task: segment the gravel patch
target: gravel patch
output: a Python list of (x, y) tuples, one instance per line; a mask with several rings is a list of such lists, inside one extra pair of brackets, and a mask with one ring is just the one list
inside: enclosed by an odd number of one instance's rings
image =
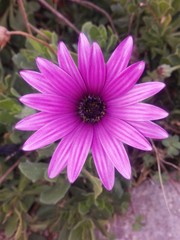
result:
[[(163, 195), (162, 190), (159, 184), (152, 182), (147, 181), (138, 187), (133, 189), (131, 195), (132, 205), (126, 214), (122, 216), (115, 216), (108, 226), (108, 230), (115, 235), (115, 240), (180, 240), (180, 183), (176, 183), (177, 191), (170, 183), (166, 183), (164, 186), (165, 191), (169, 208), (171, 213), (168, 212)], [(99, 233), (98, 232), (97, 237), (98, 240), (108, 240)]]

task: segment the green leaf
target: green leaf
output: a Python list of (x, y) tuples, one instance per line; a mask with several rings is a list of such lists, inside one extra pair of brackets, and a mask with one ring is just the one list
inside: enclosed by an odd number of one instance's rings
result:
[(170, 7), (167, 1), (162, 1), (158, 3), (159, 11), (162, 17), (163, 16), (167, 14), (167, 13), (170, 9)]
[(70, 185), (70, 183), (64, 179), (61, 179), (61, 181), (56, 183), (56, 185), (52, 186), (48, 186), (47, 190), (41, 193), (40, 196), (40, 202), (46, 204), (55, 204), (60, 201), (60, 200), (64, 198), (65, 195), (69, 189)]
[(147, 153), (144, 157), (143, 155), (144, 165), (147, 169), (148, 168), (152, 167), (156, 162), (155, 156), (154, 158), (152, 155), (148, 154)]
[(1, 100), (0, 101), (0, 110), (5, 110), (11, 112), (12, 114), (16, 114), (16, 113), (20, 112), (21, 108), (21, 107), (17, 102), (16, 104), (16, 100), (8, 98), (5, 99)]
[(94, 203), (94, 194), (91, 193), (86, 195), (86, 199), (85, 200), (78, 203), (78, 210), (81, 215), (86, 215), (90, 210), (90, 209)]
[(20, 119), (21, 119), (27, 116), (35, 113), (35, 110), (25, 106), (25, 107), (22, 108), (21, 112), (17, 115), (15, 116)]
[(40, 160), (46, 158), (51, 157), (56, 147), (56, 144), (51, 144), (51, 145), (46, 147), (42, 149), (37, 150), (38, 154), (38, 160)]
[(28, 41), (31, 45), (33, 48), (33, 50), (37, 51), (37, 53), (39, 53), (40, 56), (44, 51), (43, 49), (46, 47), (44, 46), (40, 43), (32, 39), (28, 39)]
[(167, 151), (167, 152), (170, 157), (177, 156), (178, 156), (179, 152), (180, 151), (175, 148), (176, 147), (170, 146)]
[(67, 225), (65, 224), (63, 228), (61, 229), (58, 240), (63, 240), (68, 239), (69, 235), (69, 229)]
[(12, 236), (15, 232), (17, 228), (18, 218), (16, 214), (13, 214), (13, 215), (9, 217), (5, 225), (5, 234), (8, 238)]
[(5, 202), (9, 200), (13, 197), (14, 193), (14, 192), (7, 188), (2, 188), (4, 189), (0, 190), (0, 201)]
[(93, 23), (89, 21), (89, 22), (84, 23), (82, 27), (82, 32), (86, 34), (87, 35), (88, 35), (91, 28), (93, 24), (91, 24)]
[(97, 197), (101, 194), (103, 190), (101, 180), (100, 182), (99, 178), (95, 177), (89, 172), (85, 169), (83, 169), (83, 171), (84, 175), (88, 178), (91, 183), (92, 183), (95, 197), (96, 200), (97, 198)]
[(136, 218), (134, 223), (133, 226), (132, 225), (134, 231), (140, 231), (143, 225), (144, 217), (143, 215), (138, 215)]
[(99, 27), (99, 31), (102, 39), (104, 39), (106, 42), (107, 38), (107, 31), (104, 25), (100, 25)]
[(28, 161), (26, 162), (24, 162), (20, 163), (19, 168), (22, 173), (29, 179), (33, 182), (37, 182), (36, 181), (43, 178), (44, 177), (44, 173), (47, 169), (47, 166), (49, 166), (45, 163), (36, 163)]
[(76, 224), (74, 228), (70, 231), (70, 234), (68, 240), (95, 240), (94, 233), (93, 231), (94, 225), (91, 219), (85, 219), (81, 221)]
[(39, 234), (33, 233), (29, 236), (29, 238), (27, 239), (32, 240), (46, 240), (47, 238)]
[(173, 145), (175, 147), (178, 149), (180, 149), (180, 142), (174, 142)]

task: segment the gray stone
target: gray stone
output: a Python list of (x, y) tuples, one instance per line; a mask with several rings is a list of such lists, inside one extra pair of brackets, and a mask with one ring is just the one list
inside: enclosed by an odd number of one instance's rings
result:
[[(131, 198), (132, 202), (131, 206), (126, 214), (122, 216), (116, 216), (110, 222), (107, 227), (110, 233), (111, 231), (115, 236), (114, 240), (180, 240), (180, 183), (175, 183), (176, 190), (171, 183), (166, 183), (164, 187), (167, 200), (170, 211), (169, 213), (164, 199), (162, 190), (159, 184), (151, 181), (147, 181), (139, 186), (133, 189), (131, 193)], [(107, 239), (99, 233), (97, 233), (97, 240), (103, 240)]]

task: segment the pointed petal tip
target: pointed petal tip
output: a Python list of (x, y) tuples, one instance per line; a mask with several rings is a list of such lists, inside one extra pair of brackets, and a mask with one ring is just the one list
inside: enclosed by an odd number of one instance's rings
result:
[(78, 176), (71, 175), (73, 176), (68, 175), (68, 179), (71, 184), (73, 184), (76, 180)]
[(22, 146), (22, 150), (25, 151), (30, 151), (29, 147), (25, 144)]
[(169, 137), (169, 136), (168, 132), (163, 129), (162, 130), (157, 138), (153, 138), (156, 139), (165, 139)]
[(164, 130), (164, 134), (163, 137), (162, 135), (163, 139), (169, 138), (169, 134), (165, 131)]
[(85, 44), (86, 42), (86, 44), (90, 44), (89, 40), (85, 33), (81, 32), (79, 35), (79, 43), (83, 43), (82, 42)]
[(53, 171), (52, 167), (49, 167), (48, 170), (48, 174), (47, 172), (48, 178), (52, 179), (56, 177), (58, 176), (56, 175), (58, 175), (56, 171)]
[(49, 61), (41, 57), (37, 57), (35, 61), (36, 61), (37, 66), (40, 65), (47, 63), (44, 61)]
[(78, 174), (74, 172), (70, 172), (67, 166), (67, 177), (70, 183), (73, 184), (76, 180), (78, 177), (80, 173)]
[(162, 90), (165, 86), (166, 88), (166, 84), (162, 82), (159, 82), (160, 86), (161, 84), (161, 88)]
[(149, 145), (145, 147), (147, 148), (143, 150), (147, 151), (152, 151), (152, 147), (153, 146)]
[(22, 95), (19, 99), (19, 101), (23, 103), (25, 97), (23, 96)]
[(64, 42), (62, 41), (60, 41), (58, 45), (58, 51), (62, 50), (62, 49), (66, 48), (66, 46)]
[(130, 180), (131, 178), (131, 173), (129, 173), (125, 175), (125, 173), (123, 176), (125, 179)]
[(21, 70), (20, 72), (19, 70), (19, 74), (23, 79), (26, 74), (26, 70)]
[(128, 45), (131, 46), (133, 45), (133, 37), (131, 35), (127, 36), (128, 37), (124, 40), (126, 40)]
[(33, 151), (37, 149), (34, 145), (33, 147), (29, 142), (29, 138), (24, 144), (22, 147), (22, 150), (25, 151)]
[(127, 167), (129, 168), (125, 169), (119, 173), (125, 178), (125, 179), (130, 180), (131, 178), (132, 173), (131, 168), (132, 167)]
[(165, 113), (164, 114), (166, 118), (167, 116), (168, 118), (169, 114), (168, 112), (164, 110)]
[(163, 109), (161, 108), (158, 109), (161, 111), (161, 116), (156, 120), (160, 119), (163, 119), (169, 116), (169, 113)]
[(23, 97), (22, 95), (19, 99), (20, 102), (24, 104), (26, 104), (27, 100), (27, 96), (25, 94)]
[(138, 63), (137, 61), (138, 69), (139, 70), (144, 70), (145, 66), (145, 62), (143, 61), (139, 61)]
[(36, 62), (42, 61), (43, 59), (42, 58), (38, 56), (37, 58), (36, 56)]
[(29, 148), (25, 143), (22, 147), (22, 150), (25, 151), (31, 151), (31, 149), (29, 149)]
[(113, 185), (106, 184), (103, 184), (103, 186), (107, 189), (105, 190), (111, 191), (113, 187), (114, 183)]
[(21, 124), (19, 122), (15, 124), (17, 125), (14, 126), (14, 129), (19, 130), (21, 130)]
[(64, 46), (66, 44), (62, 41), (60, 41), (58, 45), (60, 46)]
[(80, 38), (83, 37), (87, 38), (85, 34), (86, 33), (81, 32), (79, 35)]

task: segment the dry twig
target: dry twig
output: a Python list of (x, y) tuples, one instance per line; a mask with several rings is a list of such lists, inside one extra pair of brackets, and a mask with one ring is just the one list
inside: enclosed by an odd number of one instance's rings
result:
[(110, 15), (103, 9), (95, 4), (91, 2), (83, 0), (70, 0), (70, 1), (81, 5), (86, 7), (94, 9), (104, 15), (108, 20), (110, 24), (112, 29), (116, 35), (118, 35), (112, 19)]
[(22, 31), (8, 31), (8, 34), (11, 35), (20, 35), (25, 37), (28, 38), (32, 39), (42, 44), (48, 48), (56, 55), (56, 51), (46, 42), (42, 40), (37, 38), (32, 35)]
[(17, 160), (5, 173), (1, 176), (0, 180), (0, 184), (2, 184), (2, 183), (7, 177), (18, 165), (20, 161), (21, 160)]
[(28, 33), (31, 34), (32, 34), (29, 24), (27, 16), (26, 11), (24, 7), (23, 0), (18, 0), (17, 3), (18, 1), (18, 5), (22, 15), (26, 28)]
[(38, 0), (38, 2), (54, 14), (59, 20), (63, 22), (68, 26), (74, 30), (78, 35), (80, 32), (73, 23), (72, 23), (65, 17), (60, 13), (44, 0)]
[(153, 142), (154, 141), (151, 141), (156, 157), (157, 162), (158, 170), (159, 179), (160, 183), (164, 198), (167, 209), (170, 215), (171, 213), (171, 212), (168, 204), (166, 195), (163, 183), (161, 172), (161, 165), (160, 160), (161, 162), (158, 150), (155, 146)]

